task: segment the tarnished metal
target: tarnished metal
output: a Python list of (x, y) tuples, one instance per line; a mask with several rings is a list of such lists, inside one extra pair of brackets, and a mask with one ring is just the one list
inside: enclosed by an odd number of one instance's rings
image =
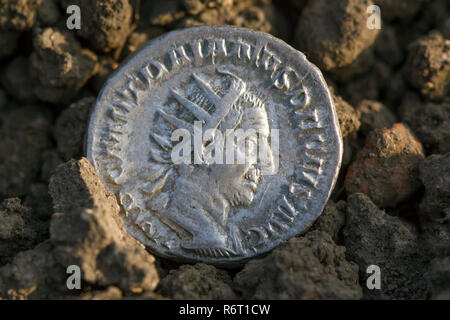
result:
[[(123, 208), (123, 220), (128, 232), (158, 255), (184, 261), (201, 261), (222, 265), (231, 265), (265, 252), (306, 229), (321, 213), (337, 178), (342, 154), (342, 141), (332, 99), (320, 71), (306, 59), (304, 55), (283, 42), (267, 34), (234, 27), (196, 27), (169, 33), (154, 40), (125, 62), (107, 82), (98, 99), (90, 121), (87, 144), (87, 155), (107, 187), (117, 195)], [(213, 161), (205, 155), (218, 140), (239, 129), (245, 133), (245, 150), (233, 143), (225, 150), (238, 154), (259, 154), (243, 163)], [(192, 152), (180, 163), (174, 160), (180, 146), (180, 138)], [(199, 130), (205, 134), (195, 141)], [(205, 138), (208, 129), (212, 134)]]

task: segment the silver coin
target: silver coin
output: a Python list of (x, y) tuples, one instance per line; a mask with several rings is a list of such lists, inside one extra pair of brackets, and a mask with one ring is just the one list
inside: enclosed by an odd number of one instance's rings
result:
[[(221, 265), (235, 264), (270, 250), (279, 244), (307, 229), (321, 213), (335, 184), (342, 156), (342, 140), (332, 99), (319, 69), (308, 61), (304, 55), (282, 41), (267, 34), (240, 28), (204, 26), (171, 32), (152, 41), (128, 60), (109, 78), (98, 98), (90, 120), (87, 142), (87, 155), (106, 187), (116, 194), (121, 204), (124, 225), (129, 233), (158, 255), (182, 261), (200, 261)], [(241, 128), (245, 139), (224, 139)], [(234, 156), (221, 163), (221, 151)], [(235, 161), (234, 154), (247, 156), (244, 162)]]

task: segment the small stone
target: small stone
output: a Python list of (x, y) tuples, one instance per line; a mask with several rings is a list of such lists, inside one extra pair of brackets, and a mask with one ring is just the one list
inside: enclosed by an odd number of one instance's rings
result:
[(414, 41), (409, 47), (409, 51), (407, 60), (405, 64), (405, 76), (410, 85), (419, 90), (423, 97), (428, 99), (439, 100), (446, 96), (450, 89), (450, 40), (444, 38), (441, 33), (434, 31), (429, 34)]
[(93, 104), (95, 102), (95, 98), (91, 97), (86, 97), (72, 104), (66, 109), (61, 114), (57, 120), (54, 129), (54, 137), (57, 142), (57, 147), (60, 154), (66, 161), (72, 158), (77, 159), (80, 157), (83, 151), (83, 145), (85, 134), (89, 119), (89, 115)]
[(345, 258), (345, 248), (341, 246), (336, 246), (328, 234), (318, 231), (313, 231), (300, 238), (293, 238), (281, 245), (264, 258), (260, 259), (254, 259), (248, 262), (242, 271), (237, 274), (234, 279), (234, 285), (237, 291), (241, 292), (244, 299), (361, 299), (362, 291), (358, 283), (358, 268), (354, 263), (348, 262)]
[(377, 101), (367, 100), (363, 100), (356, 108), (360, 115), (361, 127), (361, 131), (366, 135), (374, 129), (389, 128), (396, 122), (396, 118), (394, 114), (383, 104)]
[(373, 44), (377, 36), (379, 30), (375, 29), (370, 29), (366, 27), (367, 19), (366, 8), (374, 3), (368, 0), (353, 0), (331, 1), (320, 0), (318, 1), (310, 1), (303, 10), (299, 20), (296, 35), (296, 42), (299, 49), (305, 53), (315, 63), (324, 71), (329, 71), (348, 66), (354, 62), (361, 53)]
[(231, 280), (226, 272), (215, 268), (214, 266), (199, 263), (192, 266), (190, 265), (183, 265), (178, 269), (170, 271), (169, 275), (162, 279), (160, 285), (160, 292), (162, 295), (176, 299), (200, 299), (227, 300), (236, 299), (237, 297), (230, 286)]
[(396, 123), (391, 128), (377, 129), (373, 130), (367, 137), (365, 145), (363, 149), (359, 151), (355, 160), (349, 168), (345, 180), (345, 189), (347, 194), (351, 194), (361, 192), (368, 195), (374, 203), (381, 207), (394, 207), (400, 203), (406, 201), (416, 193), (421, 186), (418, 175), (418, 167), (420, 163), (424, 158), (422, 146), (407, 127), (400, 123)]

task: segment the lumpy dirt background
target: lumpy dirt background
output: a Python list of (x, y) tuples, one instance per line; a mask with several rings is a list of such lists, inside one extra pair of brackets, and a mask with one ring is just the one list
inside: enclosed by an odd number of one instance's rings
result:
[[(450, 299), (450, 242), (449, 235), (450, 197), (450, 2), (443, 0), (372, 0), (381, 8), (382, 30), (370, 30), (366, 25), (369, 0), (277, 0), (170, 0), (160, 1), (106, 0), (0, 0), (0, 299), (118, 299), (122, 298), (159, 299)], [(322, 215), (308, 231), (288, 241), (266, 255), (252, 260), (239, 268), (227, 270), (204, 264), (183, 265), (152, 255), (123, 231), (120, 224), (120, 209), (114, 196), (104, 188), (90, 164), (83, 156), (83, 142), (91, 108), (100, 89), (110, 73), (130, 54), (151, 39), (168, 31), (183, 27), (212, 24), (241, 26), (274, 34), (301, 51), (322, 70), (333, 93), (344, 141), (343, 163), (337, 185)], [(66, 285), (68, 265), (79, 265), (82, 272), (82, 289), (70, 291)], [(81, 7), (81, 30), (68, 31), (66, 9), (71, 3)], [(381, 268), (381, 290), (369, 290), (366, 285), (367, 267), (375, 264)]]

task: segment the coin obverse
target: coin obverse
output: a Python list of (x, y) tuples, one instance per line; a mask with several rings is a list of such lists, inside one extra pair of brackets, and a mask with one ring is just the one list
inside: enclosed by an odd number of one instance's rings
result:
[[(99, 96), (91, 116), (87, 140), (87, 155), (106, 187), (117, 195), (123, 210), (121, 214), (126, 230), (156, 255), (182, 261), (201, 261), (218, 265), (233, 265), (267, 251), (307, 229), (321, 213), (336, 182), (342, 155), (342, 139), (333, 102), (321, 72), (298, 51), (270, 35), (241, 28), (204, 26), (185, 29), (168, 33), (152, 41), (129, 59), (109, 78)], [(223, 154), (247, 155), (245, 162), (220, 160), (220, 147), (225, 144)], [(239, 130), (245, 134), (244, 144), (238, 143), (240, 138), (225, 139)], [(174, 155), (182, 158), (174, 161)]]

